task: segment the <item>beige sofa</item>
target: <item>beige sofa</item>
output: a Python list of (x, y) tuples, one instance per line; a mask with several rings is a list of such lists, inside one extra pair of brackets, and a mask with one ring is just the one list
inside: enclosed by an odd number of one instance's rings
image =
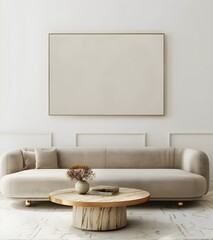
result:
[[(71, 182), (66, 176), (66, 169), (71, 165), (76, 163), (89, 165), (93, 168), (96, 175), (95, 179), (89, 183), (92, 186), (101, 184), (108, 185), (116, 185), (125, 187), (138, 188), (150, 192), (151, 200), (173, 200), (177, 201), (192, 200), (198, 199), (208, 192), (209, 184), (209, 160), (205, 153), (193, 149), (171, 148), (83, 148), (77, 147), (75, 148), (57, 148), (57, 169), (32, 169), (24, 170), (25, 160), (21, 149), (9, 151), (2, 155), (0, 160), (1, 186), (1, 193), (5, 196), (10, 198), (28, 200), (47, 200), (49, 192), (59, 189), (74, 187), (75, 182)], [(33, 157), (34, 151), (25, 149), (25, 153), (29, 152)]]

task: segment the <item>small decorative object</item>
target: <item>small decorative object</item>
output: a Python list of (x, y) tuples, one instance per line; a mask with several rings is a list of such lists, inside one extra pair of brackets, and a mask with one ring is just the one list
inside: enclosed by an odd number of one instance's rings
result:
[(77, 180), (75, 187), (76, 191), (80, 194), (85, 194), (88, 192), (89, 188), (89, 182), (88, 184), (87, 180), (92, 180), (95, 175), (95, 174), (91, 168), (89, 166), (85, 165), (79, 165), (78, 164), (71, 166), (67, 171), (67, 176), (72, 180)]
[(119, 191), (119, 187), (117, 186), (107, 186), (102, 185), (98, 186), (92, 187), (92, 191), (89, 192), (89, 194), (96, 195), (104, 195), (108, 196), (117, 194)]
[(86, 194), (89, 190), (90, 187), (88, 182), (84, 180), (80, 180), (76, 182), (75, 187), (76, 191), (80, 194)]

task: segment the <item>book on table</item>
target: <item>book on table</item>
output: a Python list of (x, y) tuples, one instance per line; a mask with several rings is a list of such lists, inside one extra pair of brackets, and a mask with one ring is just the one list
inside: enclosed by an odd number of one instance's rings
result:
[(98, 185), (100, 186), (96, 186), (92, 187), (90, 192), (89, 192), (90, 194), (99, 195), (104, 195), (109, 196), (115, 194), (119, 192), (119, 187), (117, 186), (112, 186)]

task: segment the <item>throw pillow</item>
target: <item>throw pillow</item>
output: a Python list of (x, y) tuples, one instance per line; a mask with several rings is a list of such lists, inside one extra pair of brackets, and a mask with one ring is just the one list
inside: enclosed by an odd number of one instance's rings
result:
[(36, 169), (54, 169), (58, 168), (57, 159), (57, 150), (55, 149), (51, 149), (47, 150), (39, 149), (36, 148), (35, 151)]
[(22, 150), (23, 157), (24, 161), (24, 170), (30, 169), (34, 169), (35, 167), (35, 152)]

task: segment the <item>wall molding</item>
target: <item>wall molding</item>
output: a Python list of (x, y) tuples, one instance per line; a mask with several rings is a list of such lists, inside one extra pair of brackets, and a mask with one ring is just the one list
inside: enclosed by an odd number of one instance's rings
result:
[(213, 132), (169, 132), (168, 135), (168, 146), (171, 147), (172, 145), (172, 136), (175, 135), (213, 135)]
[[(123, 133), (76, 133), (75, 136), (75, 146), (99, 146), (132, 146), (133, 148), (134, 144), (136, 145), (134, 146), (139, 146), (146, 147), (147, 143), (147, 134), (143, 132), (144, 133), (125, 133), (121, 132)], [(86, 144), (81, 141), (85, 142), (88, 140), (89, 141), (95, 141), (93, 140), (100, 141), (96, 144), (98, 145), (95, 145), (95, 143), (91, 144)], [(111, 145), (107, 142), (111, 137), (112, 141), (113, 142), (115, 143)], [(125, 140), (129, 143), (125, 144), (121, 141)], [(116, 141), (116, 137), (118, 141), (117, 143)], [(138, 143), (135, 144), (135, 141), (136, 142)], [(84, 139), (84, 140), (81, 139), (85, 138)], [(105, 144), (104, 142), (105, 139)], [(131, 142), (132, 139), (132, 144)], [(120, 143), (119, 141), (120, 139)], [(102, 140), (102, 144), (101, 142)]]

